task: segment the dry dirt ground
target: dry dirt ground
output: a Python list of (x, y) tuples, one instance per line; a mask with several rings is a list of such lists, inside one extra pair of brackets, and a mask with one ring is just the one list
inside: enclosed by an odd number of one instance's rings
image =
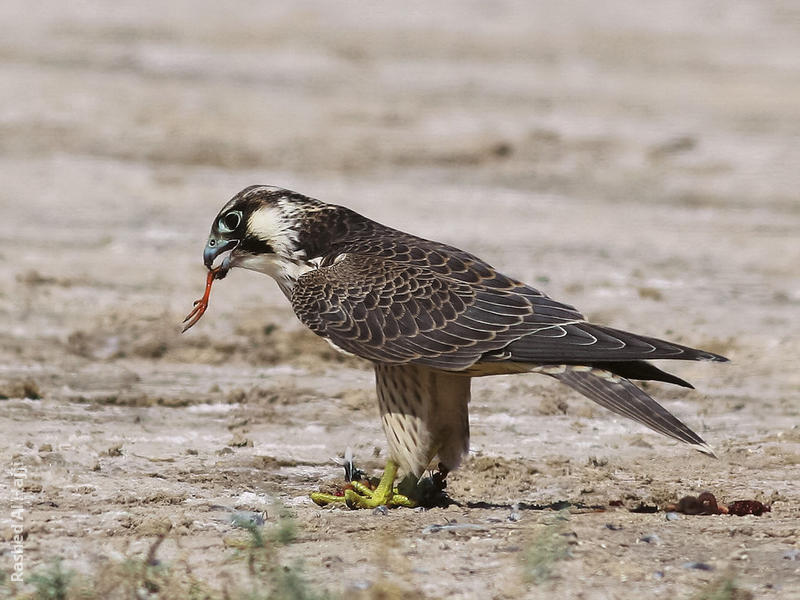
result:
[[(4, 225), (0, 230), (0, 418), (2, 595), (13, 597), (57, 589), (54, 558), (72, 575), (70, 595), (82, 585), (97, 597), (238, 597), (245, 591), (297, 599), (327, 590), (332, 596), (450, 598), (800, 598), (800, 198), (800, 10), (795, 2), (396, 3), (378, 8), (337, 2), (224, 2), (53, 3), (5, 0), (0, 8), (0, 204)], [(306, 495), (342, 472), (332, 459), (351, 446), (361, 467), (377, 471), (386, 455), (368, 365), (336, 356), (324, 342), (301, 330), (272, 280), (238, 271), (216, 286), (209, 312), (191, 332), (180, 336), (177, 325), (203, 287), (202, 247), (212, 218), (230, 196), (252, 182), (280, 185), (349, 207), (394, 226), (462, 247), (579, 308), (593, 320), (725, 353), (731, 364), (669, 364), (695, 391), (654, 384), (647, 389), (715, 446), (720, 460), (709, 459), (619, 418), (539, 375), (493, 378), (474, 383), (471, 456), (449, 480), (453, 506), (422, 511), (399, 509), (383, 514), (317, 508)], [(772, 505), (764, 516), (666, 516), (665, 505), (707, 489), (723, 502), (754, 498)], [(254, 541), (230, 523), (234, 511), (266, 519), (267, 552), (253, 560)], [(28, 585), (12, 582), (14, 559), (20, 555)], [(272, 579), (291, 575), (307, 583), (277, 586)], [(14, 527), (23, 522), (24, 543), (14, 545)], [(296, 532), (275, 541), (278, 527)]]

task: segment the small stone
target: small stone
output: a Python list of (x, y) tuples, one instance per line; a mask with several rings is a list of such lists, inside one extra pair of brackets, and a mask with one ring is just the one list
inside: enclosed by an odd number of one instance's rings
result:
[(693, 569), (705, 571), (713, 571), (714, 567), (706, 563), (693, 561), (683, 563), (682, 567), (686, 569)]
[(233, 447), (253, 447), (253, 441), (240, 433), (236, 433), (228, 444), (228, 446)]
[(783, 553), (782, 558), (787, 560), (796, 561), (800, 561), (800, 549), (793, 548)]
[(52, 445), (48, 443), (45, 443), (40, 445), (38, 450), (40, 453), (51, 452), (53, 451)]
[(381, 516), (386, 516), (388, 513), (388, 507), (385, 505), (380, 505), (373, 509), (373, 514)]
[(669, 521), (673, 521), (678, 520), (682, 517), (676, 512), (672, 511), (671, 512), (667, 512), (665, 515), (666, 520)]
[(231, 513), (230, 522), (235, 526), (245, 528), (255, 526), (263, 526), (265, 522), (266, 513), (262, 512), (248, 511), (235, 511)]
[(42, 398), (40, 389), (34, 380), (30, 379), (24, 379), (24, 380), (6, 383), (0, 386), (0, 399), (21, 398), (37, 400)]
[(122, 456), (123, 452), (122, 449), (124, 444), (118, 443), (106, 449), (106, 454), (111, 457), (117, 457)]
[(650, 544), (658, 544), (661, 542), (660, 538), (656, 533), (645, 535), (639, 538), (639, 541)]
[(167, 517), (149, 516), (144, 518), (135, 526), (136, 532), (140, 535), (155, 535), (153, 536), (166, 535), (172, 528), (172, 523)]

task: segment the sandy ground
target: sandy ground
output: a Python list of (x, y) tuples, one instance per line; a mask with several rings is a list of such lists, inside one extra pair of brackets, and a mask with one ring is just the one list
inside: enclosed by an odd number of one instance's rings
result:
[[(213, 590), (233, 585), (243, 567), (230, 543), (229, 509), (263, 512), (271, 525), (281, 503), (293, 514), (299, 537), (280, 552), (287, 564), (297, 560), (314, 588), (377, 597), (406, 592), (425, 598), (688, 598), (721, 589), (724, 598), (800, 598), (800, 314), (800, 10), (795, 2), (396, 3), (372, 13), (354, 3), (140, 2), (133, 5), (4, 1), (0, 10), (0, 172), (0, 274), (0, 461), (4, 466), (0, 528), (6, 596), (32, 591), (11, 583), (14, 526), (23, 518), (25, 576), (59, 555), (71, 569), (99, 577), (107, 562), (143, 555), (163, 526), (172, 526), (158, 553), (165, 564), (185, 564)], [(177, 325), (203, 287), (202, 247), (212, 218), (229, 196), (251, 183), (271, 183), (348, 206), (388, 224), (462, 247), (579, 308), (594, 320), (724, 353), (733, 363), (669, 365), (698, 387), (694, 392), (655, 384), (647, 389), (716, 447), (715, 461), (617, 418), (541, 376), (491, 378), (474, 382), (471, 456), (447, 488), (457, 505), (425, 511), (393, 509), (384, 515), (317, 508), (306, 494), (342, 472), (331, 459), (352, 446), (361, 467), (377, 471), (386, 455), (368, 365), (336, 356), (323, 341), (301, 331), (277, 287), (264, 276), (238, 271), (216, 286), (209, 313), (183, 337)], [(722, 501), (756, 498), (773, 506), (765, 516), (664, 516), (667, 503), (709, 489)], [(547, 555), (547, 539), (564, 545)], [(659, 512), (630, 512), (642, 504)]]

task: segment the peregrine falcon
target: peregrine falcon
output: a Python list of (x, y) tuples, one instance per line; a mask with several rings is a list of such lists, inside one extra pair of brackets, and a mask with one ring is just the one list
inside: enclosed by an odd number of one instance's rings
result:
[[(498, 271), (482, 259), (457, 248), (390, 228), (344, 207), (328, 204), (286, 189), (260, 185), (248, 187), (232, 198), (215, 217), (204, 251), (204, 262), (209, 271), (206, 294), (188, 317), (187, 329), (202, 316), (212, 282), (238, 266), (274, 277), (301, 322), (338, 349), (370, 361), (374, 367), (379, 408), (390, 456), (379, 485), (373, 490), (363, 485), (347, 491), (344, 497), (312, 494), (319, 504), (343, 499), (352, 507), (415, 504), (415, 487), (428, 467), (438, 465), (440, 479), (459, 465), (469, 448), (469, 408), (471, 377), (505, 374), (540, 373), (553, 377), (604, 407), (713, 456), (713, 451), (699, 436), (629, 380), (654, 380), (692, 388), (691, 384), (646, 362), (652, 359), (727, 361), (723, 356), (674, 343), (587, 322), (578, 310)], [(398, 471), (404, 476), (400, 486), (393, 487)]]

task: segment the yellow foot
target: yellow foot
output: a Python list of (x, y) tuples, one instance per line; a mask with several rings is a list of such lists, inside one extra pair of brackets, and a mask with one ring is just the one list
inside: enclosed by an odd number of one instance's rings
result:
[(376, 508), (380, 506), (393, 506), (416, 507), (418, 503), (405, 495), (399, 493), (394, 486), (394, 482), (397, 472), (397, 466), (393, 461), (388, 460), (384, 472), (377, 487), (373, 490), (362, 483), (355, 481), (351, 482), (352, 489), (346, 489), (343, 496), (320, 493), (312, 493), (311, 498), (315, 503), (321, 506), (337, 502), (344, 502), (350, 509), (367, 508)]

